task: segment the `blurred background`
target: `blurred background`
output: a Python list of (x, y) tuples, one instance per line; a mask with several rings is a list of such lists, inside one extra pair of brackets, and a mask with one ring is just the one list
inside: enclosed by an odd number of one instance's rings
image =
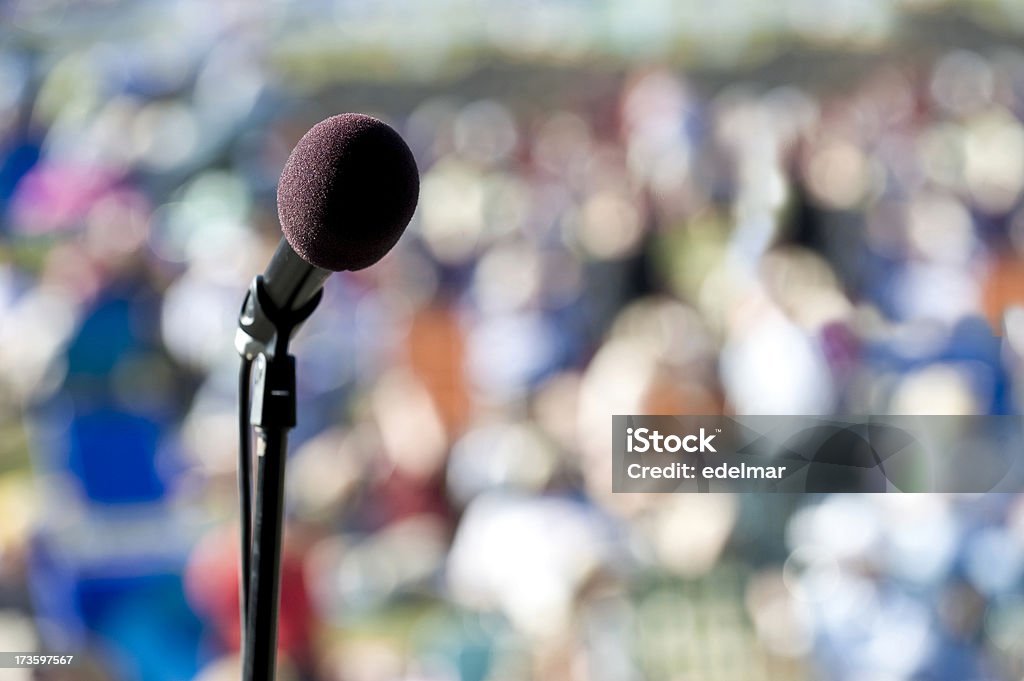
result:
[(418, 213), (400, 245), (375, 268), (330, 278), (322, 306), (298, 338), (300, 417), (288, 466), (280, 678), (289, 681), (942, 681), (1012, 680), (1024, 677), (1024, 499), (1008, 495), (770, 496), (611, 494), (611, 414), (1017, 414), (1024, 394), (1024, 164), (1024, 3), (1014, 0), (471, 1), (9, 0), (0, 4), (0, 650), (75, 653), (74, 669), (0, 670), (2, 680), (216, 681), (239, 678), (234, 325), (247, 282), (264, 267), (278, 239), (275, 182), (292, 145), (316, 121), (343, 110), (372, 113), (394, 125), (414, 149), (423, 180)]

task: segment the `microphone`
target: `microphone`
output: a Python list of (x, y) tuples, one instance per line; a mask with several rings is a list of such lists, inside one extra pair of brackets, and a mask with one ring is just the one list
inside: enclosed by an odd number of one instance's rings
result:
[[(297, 424), (295, 357), (288, 353), (289, 338), (320, 302), (323, 284), (332, 271), (358, 270), (376, 263), (395, 245), (413, 215), (419, 194), (418, 171), (410, 149), (393, 129), (371, 116), (345, 113), (319, 122), (302, 137), (287, 160), (277, 187), (278, 214), (284, 236), (263, 275), (254, 278), (242, 307), (234, 344), (242, 356), (239, 386), (239, 482), (243, 579), (239, 588), (243, 629), (243, 679), (274, 679), (279, 594), (284, 478), (288, 431)], [(255, 502), (253, 506), (251, 433), (254, 427), (260, 438)]]
[(398, 241), (415, 211), (419, 192), (419, 177), (413, 154), (398, 133), (378, 119), (360, 114), (349, 113), (333, 116), (315, 125), (302, 137), (289, 156), (278, 183), (277, 206), (283, 236), (264, 274), (255, 280), (243, 304), (234, 345), (241, 355), (250, 358), (269, 347), (277, 331), (264, 306), (286, 315), (296, 314), (316, 301), (328, 276), (334, 271), (359, 270), (378, 262)]

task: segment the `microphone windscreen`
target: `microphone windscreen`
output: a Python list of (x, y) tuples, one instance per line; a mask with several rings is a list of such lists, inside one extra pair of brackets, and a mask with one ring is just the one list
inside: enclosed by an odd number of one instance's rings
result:
[(331, 117), (317, 124), (302, 137), (287, 160), (278, 185), (278, 213), (284, 235), (294, 251), (312, 265), (334, 271), (362, 269), (380, 260), (398, 241), (415, 211), (419, 190), (419, 175), (412, 153), (398, 133), (378, 119), (360, 114), (348, 113)]

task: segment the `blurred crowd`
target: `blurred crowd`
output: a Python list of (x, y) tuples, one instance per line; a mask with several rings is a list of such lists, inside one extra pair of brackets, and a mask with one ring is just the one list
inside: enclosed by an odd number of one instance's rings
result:
[[(495, 70), (480, 96), (470, 76), (424, 82), (432, 64), (391, 66), (422, 80), (373, 83), (310, 74), (308, 53), (289, 41), (273, 59), (267, 27), (288, 24), (300, 10), (171, 2), (176, 31), (128, 37), (161, 3), (138, 3), (113, 30), (53, 31), (43, 46), (30, 39), (56, 3), (14, 3), (0, 56), (0, 649), (76, 653), (79, 664), (65, 671), (4, 670), (3, 679), (211, 681), (238, 678), (236, 372), (233, 332), (244, 291), (280, 239), (275, 204), (276, 177), (297, 138), (320, 119), (348, 109), (377, 115), (402, 132), (422, 172), (419, 209), (397, 249), (371, 269), (331, 277), (321, 307), (298, 336), (299, 420), (289, 455), (280, 635), (282, 679), (301, 681), (707, 680), (944, 681), (1020, 679), (1024, 671), (1024, 498), (1007, 495), (774, 496), (612, 494), (610, 457), (612, 414), (1017, 414), (1024, 384), (1024, 194), (1024, 51), (994, 38), (990, 48), (888, 53), (856, 75), (810, 87), (796, 77), (711, 84), (662, 59), (624, 67), (567, 60), (540, 92), (527, 64)], [(429, 33), (408, 28), (413, 52), (438, 55)]]

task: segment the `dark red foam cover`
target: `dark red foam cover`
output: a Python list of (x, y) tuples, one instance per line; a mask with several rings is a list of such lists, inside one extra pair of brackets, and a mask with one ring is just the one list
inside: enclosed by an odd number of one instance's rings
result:
[(302, 137), (287, 160), (278, 185), (278, 211), (283, 233), (295, 252), (315, 266), (334, 271), (362, 269), (377, 262), (395, 245), (413, 215), (418, 199), (419, 175), (412, 153), (397, 132), (378, 119), (360, 114), (347, 113), (331, 117), (317, 124)]

